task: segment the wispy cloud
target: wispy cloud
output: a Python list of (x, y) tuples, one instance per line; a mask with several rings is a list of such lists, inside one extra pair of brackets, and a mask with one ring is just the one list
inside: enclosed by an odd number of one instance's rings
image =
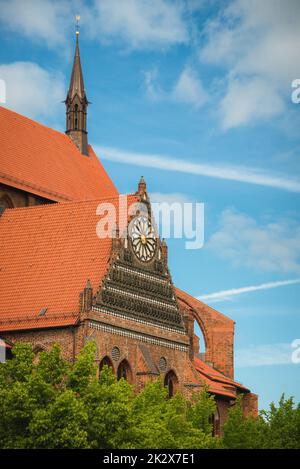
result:
[(236, 350), (235, 357), (235, 364), (236, 368), (255, 367), (263, 366), (286, 365), (292, 364), (292, 356), (293, 350), (291, 344), (287, 343), (276, 343), (274, 344), (261, 345), (253, 346), (248, 348), (240, 349)]
[(1, 11), (0, 20), (1, 27), (36, 41), (45, 41), (49, 47), (55, 47), (65, 45), (66, 33), (68, 28), (72, 23), (72, 9), (70, 3), (65, 0), (25, 0), (27, 1), (11, 0), (8, 2), (4, 0), (0, 0), (0, 7)]
[(200, 57), (203, 62), (221, 66), (225, 72), (226, 79), (223, 86), (225, 93), (220, 102), (219, 109), (222, 125), (225, 130), (243, 125), (256, 124), (260, 121), (268, 122), (272, 119), (279, 116), (284, 117), (287, 113), (287, 106), (291, 80), (299, 74), (298, 46), (300, 38), (299, 20), (300, 12), (300, 4), (298, 0), (287, 0), (283, 2), (271, 0), (253, 0), (249, 1), (241, 0), (233, 0), (229, 2), (224, 2), (215, 17), (208, 19), (203, 30), (203, 40), (200, 52)]
[(158, 80), (158, 73), (157, 69), (148, 70), (144, 72), (144, 82), (146, 93), (149, 99), (156, 101), (166, 101), (188, 105), (190, 105), (196, 109), (198, 109), (206, 103), (208, 99), (208, 96), (196, 71), (189, 67), (185, 67), (179, 76), (172, 89), (168, 91), (162, 89)]
[(186, 67), (182, 72), (172, 92), (171, 98), (179, 103), (192, 104), (195, 108), (199, 108), (209, 99), (204, 89), (201, 81), (196, 72), (190, 67)]
[(94, 21), (92, 26), (99, 39), (107, 43), (114, 41), (121, 41), (129, 46), (130, 49), (155, 49), (166, 48), (173, 45), (188, 42), (189, 38), (189, 34), (187, 25), (184, 19), (185, 8), (185, 4), (179, 1), (171, 2), (164, 0), (153, 0), (150, 2), (146, 0), (103, 0), (94, 0), (93, 4), (94, 8)]
[(174, 45), (189, 42), (189, 29), (185, 17), (186, 10), (184, 2), (178, 1), (170, 2), (166, 0), (154, 0), (150, 2), (146, 0), (75, 0), (71, 2), (67, 0), (28, 0), (24, 1), (16, 0), (0, 0), (0, 23), (3, 28), (26, 37), (34, 41), (44, 42), (50, 47), (65, 46), (67, 35), (74, 26), (74, 16), (79, 12), (86, 32), (91, 38), (96, 39), (106, 45), (116, 43), (125, 46), (128, 50), (141, 49), (150, 49), (163, 50)]
[(190, 197), (186, 194), (180, 193), (170, 193), (154, 192), (149, 194), (152, 203), (164, 203), (166, 202), (170, 204), (177, 203), (183, 204), (186, 203), (191, 202), (191, 201)]
[(299, 221), (295, 218), (282, 218), (275, 221), (258, 220), (244, 213), (231, 209), (225, 209), (221, 214), (218, 225), (218, 227), (207, 242), (206, 247), (217, 256), (230, 262), (234, 267), (241, 268), (247, 268), (256, 271), (275, 272), (282, 275), (295, 275), (298, 279), (300, 272), (300, 228)]
[(300, 193), (300, 182), (294, 178), (287, 175), (273, 173), (262, 169), (240, 166), (217, 164), (202, 164), (189, 162), (185, 160), (175, 159), (162, 155), (145, 154), (130, 152), (110, 147), (104, 147), (95, 145), (96, 150), (102, 159), (144, 167), (149, 167), (159, 169), (215, 178), (229, 180), (275, 188)]
[(229, 289), (216, 292), (199, 296), (198, 299), (205, 301), (216, 302), (229, 300), (236, 296), (247, 293), (249, 293), (261, 290), (266, 290), (280, 287), (289, 285), (300, 284), (300, 278), (293, 279), (282, 281), (278, 281), (260, 284), (260, 285), (249, 286), (240, 288)]
[(276, 89), (266, 80), (259, 78), (251, 78), (243, 81), (239, 78), (229, 80), (227, 94), (221, 101), (219, 110), (221, 117), (223, 130), (225, 130), (261, 120), (267, 121), (276, 116), (282, 114), (285, 110), (285, 102)]
[(65, 95), (65, 87), (63, 75), (61, 73), (40, 67), (37, 63), (31, 62), (15, 62), (7, 64), (0, 64), (0, 79), (4, 80), (6, 84), (6, 101), (5, 106), (15, 111), (34, 119), (39, 118), (56, 119), (61, 107), (61, 103)]

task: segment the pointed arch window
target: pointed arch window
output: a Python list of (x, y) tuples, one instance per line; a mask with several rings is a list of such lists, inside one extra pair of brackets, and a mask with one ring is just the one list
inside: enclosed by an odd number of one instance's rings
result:
[(178, 384), (178, 380), (176, 375), (174, 371), (172, 370), (170, 370), (166, 375), (164, 381), (164, 385), (167, 389), (168, 393), (168, 397), (171, 398), (175, 395), (177, 388)]
[(118, 367), (117, 374), (117, 379), (119, 380), (123, 378), (124, 379), (130, 383), (132, 382), (132, 374), (130, 366), (128, 362), (124, 359), (119, 365)]
[(107, 366), (113, 369), (113, 365), (109, 357), (107, 356), (105, 356), (101, 361), (99, 365), (99, 371), (101, 372), (103, 370), (104, 366)]

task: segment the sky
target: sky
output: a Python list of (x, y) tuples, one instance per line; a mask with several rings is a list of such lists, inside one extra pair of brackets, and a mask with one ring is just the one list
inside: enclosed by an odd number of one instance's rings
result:
[(292, 357), (300, 346), (300, 212), (300, 105), (291, 100), (293, 80), (300, 79), (300, 2), (296, 0), (150, 0), (25, 0), (0, 0), (0, 82), (6, 84), (6, 107), (64, 132), (65, 116), (64, 104), (73, 58), (75, 38), (75, 15), (80, 14), (80, 48), (87, 95), (90, 102), (88, 113), (89, 140), (121, 193), (135, 192), (140, 175), (144, 175), (152, 200), (205, 203), (205, 240), (202, 249), (187, 250), (183, 239), (168, 239), (170, 269), (175, 284), (235, 320), (235, 378), (260, 395), (259, 408), (266, 408), (271, 401), (278, 401), (283, 392), (300, 402), (300, 363), (293, 363)]

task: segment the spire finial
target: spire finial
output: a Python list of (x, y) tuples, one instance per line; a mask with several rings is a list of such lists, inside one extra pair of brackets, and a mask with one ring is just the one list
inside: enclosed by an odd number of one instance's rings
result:
[(75, 28), (76, 37), (78, 38), (80, 30), (79, 21), (80, 23), (80, 15), (76, 15), (75, 18), (76, 21)]

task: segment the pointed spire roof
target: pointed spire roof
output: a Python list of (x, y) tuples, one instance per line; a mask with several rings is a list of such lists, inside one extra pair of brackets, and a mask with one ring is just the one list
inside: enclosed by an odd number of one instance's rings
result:
[(75, 52), (72, 71), (69, 89), (67, 97), (72, 100), (76, 94), (77, 94), (80, 99), (85, 99), (87, 100), (85, 92), (83, 76), (80, 58), (79, 43), (79, 33), (80, 32), (76, 31), (76, 43)]
[(142, 175), (138, 184), (138, 187), (137, 194), (142, 195), (144, 195), (146, 192), (146, 184), (145, 180), (143, 176)]

